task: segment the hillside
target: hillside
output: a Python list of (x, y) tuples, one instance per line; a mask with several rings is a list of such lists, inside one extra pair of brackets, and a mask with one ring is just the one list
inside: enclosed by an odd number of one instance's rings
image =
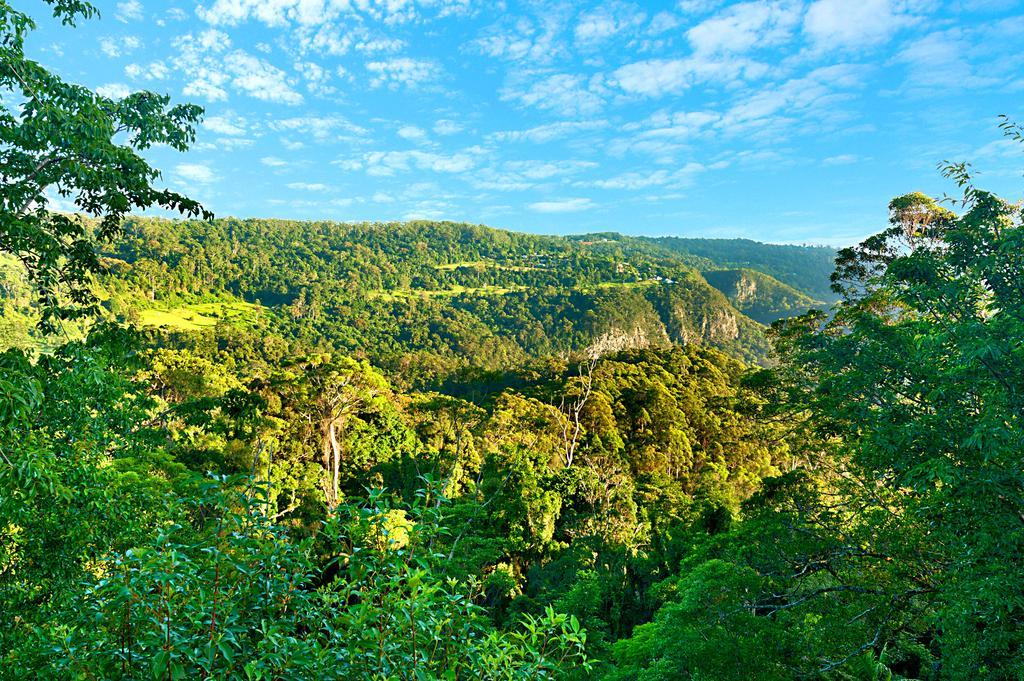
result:
[[(1000, 115), (1001, 141), (956, 128), (1008, 110), (1024, 76), (1013, 46), (1024, 22), (1013, 2), (911, 3), (783, 2), (553, 3), (215, 1), (170, 8), (157, 3), (44, 0), (36, 17), (0, 1), (0, 309), (0, 661), (0, 680), (223, 681), (1024, 681), (1024, 201), (1014, 194), (1011, 146), (1024, 141), (1024, 123)], [(769, 239), (794, 234), (837, 244), (877, 219), (884, 230), (842, 250), (727, 239), (633, 237), (596, 229), (671, 230), (683, 220), (738, 226)], [(550, 237), (453, 222), (345, 222), (230, 218), (218, 215), (492, 215), (519, 229), (587, 234)], [(942, 199), (915, 190), (874, 205), (890, 183), (936, 186), (919, 175), (937, 141), (950, 144)], [(935, 36), (955, 38), (958, 59), (934, 59), (936, 52)]]
[(105, 282), (112, 293), (110, 308), (117, 313), (134, 305), (141, 289), (154, 307), (196, 302), (195, 291), (223, 300), (227, 296), (267, 306), (274, 312), (270, 323), (286, 336), (299, 337), (313, 344), (362, 354), (378, 365), (426, 382), (467, 366), (502, 370), (532, 357), (590, 350), (600, 352), (687, 343), (708, 343), (752, 362), (763, 358), (766, 346), (757, 325), (736, 311), (720, 293), (706, 284), (696, 271), (674, 258), (613, 254), (561, 238), (512, 233), (479, 226), (449, 223), (359, 224), (224, 219), (214, 222), (134, 221), (121, 247), (109, 254), (117, 274)]
[(715, 267), (706, 269), (752, 269), (769, 275), (814, 299), (825, 301), (836, 301), (836, 295), (830, 288), (829, 277), (833, 270), (836, 250), (830, 247), (774, 244), (766, 244), (746, 239), (715, 239), (661, 237), (642, 239), (668, 251), (714, 263)]
[[(253, 325), (257, 321), (283, 335), (313, 346), (355, 353), (417, 384), (430, 383), (470, 365), (490, 370), (507, 369), (531, 358), (570, 353), (606, 354), (618, 350), (667, 347), (674, 344), (708, 344), (751, 363), (765, 360), (768, 347), (758, 324), (798, 310), (807, 297), (761, 276), (759, 291), (769, 291), (772, 301), (734, 301), (706, 280), (694, 266), (717, 267), (715, 262), (650, 245), (627, 236), (566, 238), (515, 233), (475, 225), (429, 222), (349, 224), (268, 220), (173, 221), (147, 218), (130, 220), (119, 246), (104, 253), (108, 273), (101, 282), (103, 305), (114, 318), (175, 331), (213, 331), (218, 324)], [(12, 328), (6, 335), (23, 345), (25, 332)]]
[(764, 273), (749, 269), (706, 270), (703, 275), (710, 284), (723, 293), (734, 307), (761, 324), (768, 325), (779, 319), (800, 315), (813, 308), (824, 308), (826, 304), (811, 297)]

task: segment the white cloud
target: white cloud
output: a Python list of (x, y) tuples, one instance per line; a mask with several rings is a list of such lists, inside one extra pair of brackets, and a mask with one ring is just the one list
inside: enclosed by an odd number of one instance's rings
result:
[(209, 7), (199, 6), (195, 12), (202, 20), (214, 25), (237, 25), (251, 18), (271, 27), (283, 27), (293, 22), (306, 25), (319, 24), (324, 20), (326, 7), (323, 2), (304, 2), (300, 0), (216, 0)]
[(830, 117), (843, 116), (838, 103), (849, 98), (849, 94), (839, 91), (859, 88), (863, 83), (864, 67), (857, 65), (838, 64), (817, 69), (804, 76), (768, 86), (735, 104), (723, 117), (718, 126), (731, 134), (741, 134), (757, 128), (777, 130), (807, 116), (819, 116)]
[(427, 141), (427, 133), (422, 129), (413, 125), (404, 125), (397, 130), (397, 135), (402, 138), (417, 143), (421, 143)]
[(289, 162), (274, 156), (265, 156), (260, 159), (260, 162), (267, 167), (276, 168), (286, 167), (286, 166), (290, 165)]
[(232, 77), (232, 85), (257, 99), (271, 102), (295, 105), (302, 103), (303, 97), (290, 86), (286, 73), (280, 69), (259, 58), (237, 49), (224, 57), (224, 66)]
[(140, 0), (129, 0), (117, 3), (115, 16), (120, 22), (127, 23), (131, 21), (143, 19), (143, 8)]
[(680, 25), (681, 21), (680, 18), (667, 11), (662, 11), (655, 15), (651, 20), (648, 28), (649, 34), (657, 35), (673, 29)]
[(331, 188), (328, 185), (319, 183), (293, 182), (287, 184), (287, 187), (294, 190), (314, 192), (322, 192), (327, 191)]
[(699, 83), (715, 82), (727, 85), (763, 77), (768, 71), (768, 67), (763, 64), (746, 58), (726, 56), (714, 59), (696, 56), (679, 59), (654, 59), (636, 62), (622, 66), (613, 73), (611, 81), (627, 93), (655, 97), (679, 92)]
[(100, 49), (106, 56), (115, 58), (139, 48), (141, 44), (140, 40), (136, 37), (132, 36), (127, 36), (119, 39), (108, 37), (101, 38), (99, 41)]
[(169, 68), (161, 61), (156, 61), (144, 66), (133, 63), (126, 65), (124, 70), (126, 75), (130, 78), (135, 79), (141, 79), (154, 81), (167, 79), (170, 74)]
[(595, 168), (599, 164), (589, 161), (578, 161), (574, 160), (562, 161), (527, 160), (529, 161), (510, 161), (505, 163), (504, 167), (527, 179), (534, 180), (548, 179), (552, 177), (576, 173), (581, 170)]
[(183, 180), (200, 184), (209, 184), (215, 180), (215, 174), (207, 165), (187, 163), (185, 164), (178, 164), (175, 168), (175, 174)]
[(652, 171), (628, 172), (610, 178), (598, 180), (591, 183), (581, 183), (581, 186), (593, 186), (601, 189), (612, 190), (635, 190), (657, 186), (672, 189), (676, 189), (692, 185), (696, 175), (705, 172), (708, 168), (701, 163), (691, 162), (675, 170), (660, 169)]
[(591, 120), (589, 121), (564, 121), (546, 124), (523, 130), (515, 131), (502, 131), (490, 134), (487, 138), (499, 141), (511, 141), (518, 142), (522, 141), (541, 144), (568, 137), (574, 133), (593, 131), (607, 128), (610, 124), (605, 120)]
[(113, 99), (122, 99), (132, 93), (133, 91), (129, 86), (122, 83), (109, 83), (97, 87), (95, 91), (101, 96)]
[(684, 13), (693, 15), (702, 14), (709, 12), (722, 4), (722, 0), (678, 0), (676, 5), (679, 10)]
[[(237, 25), (251, 19), (272, 27), (295, 25), (307, 27), (319, 26), (345, 16), (352, 16), (379, 21), (389, 24), (407, 22), (417, 17), (416, 4), (413, 0), (359, 0), (352, 2), (336, 0), (215, 0), (211, 5), (198, 7), (196, 11), (200, 18), (213, 25)], [(432, 3), (443, 7), (452, 3)]]
[(219, 137), (212, 142), (204, 141), (195, 143), (192, 148), (198, 151), (231, 151), (252, 146), (254, 144), (254, 140), (246, 138), (236, 137)]
[(463, 130), (463, 126), (457, 122), (447, 119), (441, 119), (436, 121), (433, 127), (433, 131), (437, 134), (443, 136), (447, 136), (457, 134)]
[(677, 152), (683, 149), (697, 138), (710, 135), (714, 124), (721, 120), (721, 114), (709, 111), (679, 112), (672, 113), (663, 111), (654, 114), (647, 119), (622, 126), (627, 135), (614, 140), (609, 145), (609, 151), (614, 155), (621, 155), (629, 152), (649, 154), (658, 158), (669, 159)]
[(822, 165), (831, 167), (832, 166), (840, 166), (853, 164), (860, 161), (860, 157), (854, 154), (841, 154), (825, 158), (822, 161)]
[(604, 42), (608, 39), (620, 33), (639, 27), (646, 19), (646, 15), (635, 6), (616, 3), (605, 3), (594, 10), (581, 15), (574, 31), (574, 35), (577, 43), (586, 46), (593, 46)]
[(292, 132), (300, 134), (319, 142), (324, 142), (332, 140), (351, 140), (355, 137), (361, 137), (366, 135), (368, 131), (340, 116), (300, 116), (275, 120), (268, 124), (271, 130), (282, 132)]
[[(768, 2), (760, 0), (735, 5), (695, 26), (686, 32), (687, 37), (696, 52), (705, 54), (736, 53), (747, 51), (752, 48), (776, 45), (789, 39), (801, 16), (801, 7), (798, 2), (787, 0)], [(849, 3), (855, 0), (842, 0)]]
[(387, 52), (395, 52), (405, 47), (405, 41), (398, 39), (391, 39), (377, 38), (364, 40), (354, 43), (353, 48), (357, 51), (366, 53)]
[(549, 63), (565, 56), (567, 51), (560, 38), (571, 16), (571, 6), (547, 3), (540, 6), (541, 12), (534, 18), (523, 16), (508, 19), (499, 25), (490, 27), (484, 36), (472, 42), (470, 47), (487, 56), (517, 63)]
[(205, 98), (211, 101), (221, 101), (227, 99), (226, 86), (230, 80), (216, 56), (229, 48), (231, 44), (230, 38), (223, 32), (212, 29), (208, 29), (197, 34), (188, 33), (175, 39), (172, 44), (179, 52), (173, 60), (173, 65), (184, 74), (187, 81), (183, 91), (185, 95)]
[(602, 97), (591, 88), (591, 84), (585, 76), (574, 74), (558, 74), (548, 76), (524, 86), (511, 86), (502, 91), (501, 98), (505, 100), (515, 100), (524, 105), (546, 110), (551, 110), (566, 116), (573, 116), (593, 114), (600, 110), (604, 103)]
[(315, 54), (322, 58), (326, 56), (342, 56), (348, 53), (354, 45), (365, 37), (366, 28), (357, 26), (327, 23), (317, 26), (301, 26), (295, 29), (291, 37), (291, 42), (294, 48), (301, 54)]
[(967, 36), (961, 28), (931, 33), (907, 43), (895, 57), (894, 61), (909, 67), (905, 86), (910, 89), (942, 89), (981, 88), (995, 86), (1000, 82), (995, 71), (981, 75), (970, 62), (969, 55), (973, 44), (977, 44), (977, 37)]
[(375, 151), (365, 153), (361, 159), (346, 159), (335, 163), (346, 170), (355, 170), (364, 169), (368, 175), (379, 177), (389, 177), (401, 172), (406, 172), (416, 169), (439, 173), (460, 173), (472, 169), (476, 164), (476, 155), (482, 150), (473, 149), (449, 154), (434, 153), (417, 150), (395, 151)]
[(688, 138), (693, 136), (710, 124), (720, 119), (720, 114), (710, 111), (685, 111), (677, 112), (659, 111), (642, 121), (624, 125), (623, 129), (627, 131), (642, 130), (645, 136), (654, 137)]
[(172, 63), (185, 75), (186, 84), (183, 90), (184, 95), (200, 97), (213, 101), (227, 100), (227, 88), (231, 87), (257, 99), (270, 102), (297, 105), (303, 101), (303, 96), (292, 88), (293, 80), (284, 71), (265, 60), (238, 49), (228, 52), (231, 46), (231, 40), (226, 34), (215, 29), (208, 29), (196, 34), (190, 33), (176, 38), (172, 45), (179, 51)]
[(373, 76), (370, 81), (371, 87), (387, 86), (393, 88), (400, 86), (413, 87), (422, 83), (438, 79), (442, 69), (434, 62), (403, 57), (388, 60), (368, 62), (365, 67)]
[(535, 212), (546, 213), (565, 213), (585, 211), (597, 206), (590, 198), (569, 198), (560, 200), (533, 202), (527, 207)]
[(205, 118), (202, 123), (203, 127), (217, 134), (232, 136), (240, 136), (246, 134), (247, 130), (247, 123), (245, 119), (230, 112), (220, 116), (210, 116)]
[(519, 161), (507, 161), (498, 168), (486, 168), (474, 171), (471, 177), (466, 178), (476, 188), (498, 191), (524, 191), (555, 180), (562, 181), (569, 176), (598, 167), (597, 162), (574, 160), (521, 160)]
[(450, 214), (452, 209), (452, 204), (446, 201), (436, 200), (423, 200), (415, 203), (413, 207), (402, 214), (402, 220), (416, 220), (420, 219), (433, 220), (439, 220)]
[(913, 20), (905, 11), (906, 2), (894, 0), (815, 0), (808, 9), (804, 19), (804, 32), (823, 50), (839, 48), (863, 48), (885, 42), (897, 31)]
[(306, 83), (307, 89), (312, 93), (319, 96), (325, 96), (333, 94), (338, 90), (330, 84), (331, 72), (314, 62), (299, 62), (295, 64), (295, 68), (303, 77)]

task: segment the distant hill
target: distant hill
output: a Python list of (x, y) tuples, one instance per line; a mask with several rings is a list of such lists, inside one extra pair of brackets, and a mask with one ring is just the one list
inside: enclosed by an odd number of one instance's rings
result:
[(779, 319), (803, 314), (812, 308), (824, 308), (825, 304), (762, 272), (746, 268), (740, 269), (704, 271), (703, 275), (710, 284), (723, 293), (734, 307), (756, 321), (768, 325)]
[(834, 301), (837, 297), (830, 287), (829, 278), (834, 268), (836, 250), (830, 247), (816, 246), (766, 244), (746, 239), (717, 239), (661, 237), (642, 239), (672, 251), (705, 259), (716, 266), (712, 269), (751, 269), (767, 274), (814, 299), (822, 301)]
[[(363, 356), (411, 384), (431, 384), (466, 368), (506, 369), (534, 358), (571, 353), (606, 354), (622, 350), (685, 344), (709, 344), (748, 362), (765, 361), (768, 346), (760, 324), (812, 305), (812, 297), (749, 267), (730, 283), (723, 271), (730, 262), (759, 255), (760, 261), (801, 272), (808, 290), (819, 290), (826, 284), (806, 274), (818, 270), (819, 249), (781, 251), (748, 241), (732, 252), (727, 241), (716, 259), (683, 250), (681, 243), (608, 235), (562, 237), (531, 235), (454, 222), (348, 223), (223, 218), (210, 222), (138, 218), (127, 221), (125, 235), (104, 255), (110, 271), (100, 283), (103, 303), (111, 317), (171, 333), (192, 333), (224, 343), (230, 329), (266, 329), (305, 346)], [(22, 323), (12, 323), (5, 335), (23, 345)], [(7, 299), (11, 319), (25, 310)]]

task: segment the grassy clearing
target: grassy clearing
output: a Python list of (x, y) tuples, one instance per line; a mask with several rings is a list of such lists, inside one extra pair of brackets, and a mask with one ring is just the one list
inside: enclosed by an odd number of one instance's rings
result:
[(222, 320), (235, 324), (251, 324), (261, 315), (261, 307), (243, 302), (217, 302), (192, 304), (169, 309), (149, 309), (140, 311), (142, 326), (157, 327), (188, 331), (193, 331), (211, 327)]
[(652, 281), (641, 281), (639, 282), (602, 282), (589, 286), (578, 287), (577, 290), (585, 294), (591, 294), (598, 291), (621, 288), (644, 288), (652, 286), (660, 282)]
[(540, 268), (528, 266), (510, 265), (501, 264), (493, 261), (467, 261), (434, 265), (435, 269), (449, 271), (466, 268), (467, 269), (495, 269), (507, 271), (514, 271), (518, 272), (533, 271)]
[(447, 289), (398, 289), (386, 291), (378, 291), (370, 292), (369, 296), (376, 299), (387, 301), (406, 300), (414, 298), (421, 299), (454, 297), (461, 295), (473, 295), (496, 296), (526, 290), (526, 286), (497, 286), (467, 287), (457, 285)]
[[(368, 293), (369, 297), (379, 300), (392, 302), (397, 300), (443, 298), (465, 295), (497, 296), (517, 292), (528, 291), (530, 287), (522, 285), (503, 286), (491, 285), (479, 287), (468, 287), (457, 285), (447, 289), (397, 289), (385, 291), (375, 291)], [(654, 281), (644, 281), (640, 282), (603, 282), (590, 286), (577, 288), (580, 292), (589, 294), (601, 290), (616, 288), (635, 288), (651, 286), (658, 283)]]

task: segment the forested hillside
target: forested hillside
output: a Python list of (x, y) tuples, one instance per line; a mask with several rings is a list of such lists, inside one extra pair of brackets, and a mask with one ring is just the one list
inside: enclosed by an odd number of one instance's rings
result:
[(668, 251), (685, 254), (705, 259), (714, 265), (714, 269), (730, 269), (747, 268), (762, 272), (818, 300), (833, 301), (836, 295), (825, 282), (832, 272), (835, 250), (829, 247), (770, 244), (762, 244), (746, 239), (707, 239), (662, 237), (647, 240)]
[(818, 301), (764, 273), (748, 269), (729, 270), (729, 269), (704, 271), (703, 276), (710, 284), (725, 294), (732, 305), (754, 320), (767, 325), (784, 318), (798, 316), (813, 308), (822, 309), (828, 306), (822, 301)]
[[(107, 274), (99, 280), (103, 307), (116, 319), (169, 330), (190, 330), (263, 316), (276, 333), (322, 349), (355, 353), (390, 371), (408, 385), (432, 385), (470, 367), (500, 371), (543, 356), (589, 352), (598, 355), (621, 350), (705, 343), (752, 363), (768, 361), (768, 349), (761, 325), (823, 305), (763, 275), (739, 297), (721, 285), (712, 261), (646, 247), (646, 242), (617, 235), (567, 239), (501, 231), (473, 225), (428, 222), (355, 224), (223, 219), (212, 222), (129, 219), (117, 247), (101, 253)], [(5, 303), (27, 323), (5, 331), (8, 345), (26, 344), (33, 312), (14, 271), (7, 271)], [(809, 248), (808, 268), (818, 253)], [(688, 262), (703, 264), (704, 276)], [(749, 244), (740, 256), (758, 249)]]
[[(944, 164), (943, 174), (962, 194), (950, 204), (913, 192), (892, 200), (885, 230), (835, 254), (828, 295), (818, 280), (824, 250), (736, 242), (644, 240), (606, 234), (557, 239), (445, 222), (351, 224), (219, 218), (183, 195), (152, 186), (160, 175), (141, 154), (155, 143), (183, 151), (193, 141), (201, 110), (143, 91), (115, 99), (65, 82), (23, 54), (31, 19), (0, 1), (0, 86), (19, 95), (17, 107), (4, 100), (0, 124), (5, 182), (0, 184), (0, 330), (0, 679), (487, 680), (561, 679), (727, 681), (1019, 680), (1024, 677), (1024, 249), (1022, 205), (977, 188), (966, 164)], [(56, 18), (72, 24), (96, 13), (88, 3), (51, 2)], [(154, 206), (182, 213), (180, 222), (131, 215)], [(54, 210), (54, 186), (79, 212)], [(1003, 119), (1009, 141), (1024, 142), (1024, 129)], [(830, 295), (829, 309), (804, 311)]]

